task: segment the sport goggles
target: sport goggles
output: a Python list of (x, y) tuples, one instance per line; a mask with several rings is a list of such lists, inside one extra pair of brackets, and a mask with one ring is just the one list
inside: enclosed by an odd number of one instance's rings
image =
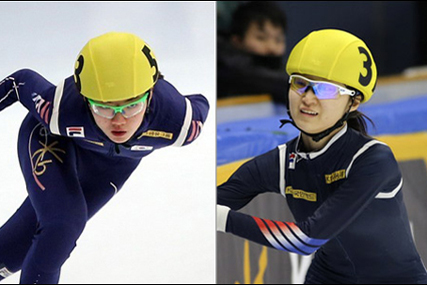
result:
[(317, 98), (321, 100), (328, 99), (334, 99), (338, 98), (338, 95), (347, 95), (354, 96), (356, 95), (356, 91), (348, 89), (339, 85), (330, 82), (322, 81), (311, 80), (300, 75), (291, 75), (289, 79), (290, 86), (292, 90), (296, 91), (300, 96), (307, 91), (308, 87), (311, 87)]
[(142, 98), (128, 104), (120, 106), (112, 106), (99, 103), (92, 100), (88, 98), (90, 106), (94, 113), (100, 116), (108, 119), (112, 119), (117, 113), (121, 113), (125, 118), (130, 118), (136, 115), (142, 111), (146, 105), (146, 101), (150, 92), (150, 90), (144, 94)]

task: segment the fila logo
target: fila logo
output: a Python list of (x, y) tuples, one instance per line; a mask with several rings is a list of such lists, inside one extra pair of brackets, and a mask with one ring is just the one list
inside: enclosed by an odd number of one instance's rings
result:
[(85, 136), (84, 131), (84, 127), (67, 127), (66, 129), (68, 138), (69, 137), (79, 137), (84, 138)]
[(153, 146), (145, 146), (139, 145), (135, 145), (131, 147), (131, 150), (134, 151), (149, 151), (153, 150)]

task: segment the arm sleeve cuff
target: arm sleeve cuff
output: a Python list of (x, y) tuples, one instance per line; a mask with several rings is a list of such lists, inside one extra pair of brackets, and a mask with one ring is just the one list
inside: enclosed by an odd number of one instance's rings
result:
[(228, 216), (230, 209), (231, 208), (221, 205), (217, 205), (217, 231), (226, 232), (226, 227)]

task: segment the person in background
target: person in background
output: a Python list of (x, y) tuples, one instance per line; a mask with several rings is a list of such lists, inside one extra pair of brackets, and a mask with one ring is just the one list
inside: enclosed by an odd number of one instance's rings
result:
[(229, 32), (219, 32), (217, 42), (217, 95), (219, 99), (233, 96), (263, 94), (267, 94), (271, 96), (274, 102), (286, 104), (286, 96), (282, 96), (288, 91), (288, 77), (285, 70), (286, 37), (287, 23), (286, 15), (275, 2), (265, 1), (251, 1), (237, 6), (232, 15)]

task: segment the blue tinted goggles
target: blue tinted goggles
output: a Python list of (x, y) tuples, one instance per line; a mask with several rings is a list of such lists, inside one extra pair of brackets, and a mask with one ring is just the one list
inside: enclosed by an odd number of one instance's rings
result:
[(356, 91), (348, 89), (339, 85), (330, 82), (322, 81), (311, 80), (300, 75), (291, 75), (289, 79), (290, 88), (295, 91), (300, 95), (301, 95), (307, 92), (308, 87), (311, 87), (313, 91), (317, 98), (321, 100), (328, 99), (336, 99), (340, 95), (345, 95), (354, 96), (356, 95)]

